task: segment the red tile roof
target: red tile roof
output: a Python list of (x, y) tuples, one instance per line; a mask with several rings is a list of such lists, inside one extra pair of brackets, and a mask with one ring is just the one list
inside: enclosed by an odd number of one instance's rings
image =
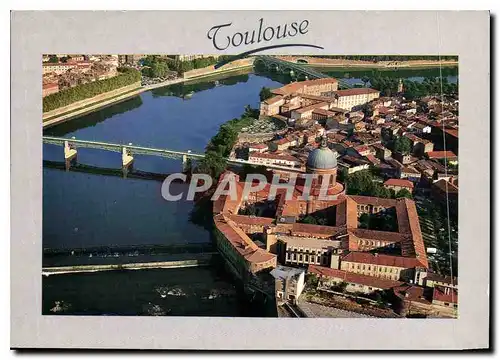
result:
[(293, 83), (289, 84), (277, 89), (273, 89), (271, 93), (285, 95), (304, 91), (304, 88), (318, 85), (322, 85), (330, 83), (334, 84), (339, 82), (335, 79), (331, 78), (324, 78), (320, 79), (317, 79), (298, 82)]
[(48, 84), (43, 84), (43, 89), (53, 89), (57, 88), (57, 89), (59, 88), (58, 83), (46, 83)]
[(264, 103), (271, 105), (276, 103), (284, 99), (282, 98), (284, 97), (277, 95), (279, 96), (274, 96), (268, 99), (264, 100)]
[(214, 221), (217, 228), (226, 238), (235, 250), (249, 262), (252, 263), (258, 263), (270, 261), (276, 258), (276, 255), (270, 253), (260, 248), (247, 236), (243, 230), (239, 228), (235, 222), (222, 214), (221, 214), (214, 217)]
[(328, 226), (308, 224), (302, 223), (294, 223), (292, 227), (292, 235), (298, 236), (302, 236), (324, 238), (330, 238), (337, 235), (341, 234), (344, 228), (338, 227)]
[(418, 215), (414, 201), (409, 199), (404, 198), (398, 200), (398, 205), (396, 208), (396, 213), (398, 224), (399, 233), (404, 233), (410, 235), (404, 237), (401, 243), (402, 256), (414, 256), (419, 263), (420, 264), (416, 266), (428, 268), (428, 263), (425, 246), (423, 240), (420, 227)]
[(418, 302), (427, 305), (431, 305), (431, 302), (425, 297), (424, 292), (425, 288), (418, 286), (405, 284), (394, 288), (393, 289), (394, 294), (403, 300), (410, 301)]
[(432, 152), (428, 152), (427, 155), (429, 159), (445, 159), (452, 160), (457, 158), (457, 155), (455, 154), (451, 151), (430, 151)]
[(366, 196), (352, 195), (349, 196), (355, 203), (360, 204), (378, 206), (382, 206), (387, 208), (396, 206), (398, 200), (382, 198)]
[(460, 137), (458, 135), (458, 129), (446, 129), (445, 132), (450, 135), (456, 138)]
[(452, 280), (451, 276), (445, 276), (438, 274), (430, 272), (428, 272), (426, 277), (425, 279), (434, 281), (435, 282), (439, 282), (447, 284), (453, 284), (454, 286), (458, 285), (458, 281), (457, 277), (453, 277), (453, 279)]
[(445, 179), (440, 179), (432, 184), (433, 187), (439, 189), (440, 191), (445, 193), (448, 192), (448, 194), (458, 194), (459, 189), (457, 186), (450, 182)]
[(324, 277), (342, 279), (347, 282), (363, 285), (380, 289), (389, 289), (395, 287), (401, 286), (404, 282), (390, 280), (381, 278), (358, 274), (341, 270), (334, 269), (315, 265), (308, 265), (308, 272)]
[(265, 144), (255, 144), (253, 145), (249, 145), (249, 148), (256, 149), (266, 149), (269, 147)]
[(253, 158), (269, 159), (276, 160), (284, 160), (298, 162), (298, 159), (290, 155), (286, 154), (263, 153), (261, 153), (257, 152), (253, 152), (249, 154), (249, 161)]
[(352, 234), (361, 239), (374, 240), (386, 241), (391, 242), (401, 242), (404, 236), (397, 232), (392, 232), (372, 230), (366, 229), (357, 228), (350, 230)]
[(376, 93), (380, 93), (380, 91), (378, 90), (373, 89), (369, 88), (351, 88), (353, 89), (338, 90), (334, 92), (337, 95), (341, 97), (342, 96), (347, 96), (360, 95)]
[(272, 225), (274, 221), (274, 218), (257, 217), (255, 216), (237, 215), (233, 214), (228, 216), (228, 218), (238, 224), (253, 225), (260, 225), (264, 226), (268, 225)]
[(407, 269), (413, 268), (421, 264), (414, 258), (405, 257), (401, 256), (397, 256), (382, 254), (376, 254), (365, 252), (350, 252), (350, 253), (342, 257), (342, 262), (348, 262), (368, 264), (372, 264), (385, 266), (389, 266)]
[(452, 288), (439, 286), (435, 286), (434, 288), (433, 295), (433, 301), (439, 301), (456, 304), (458, 303), (458, 290)]
[(389, 179), (383, 183), (386, 186), (393, 186), (406, 187), (412, 189), (414, 188), (414, 186), (412, 182), (408, 180), (402, 179)]

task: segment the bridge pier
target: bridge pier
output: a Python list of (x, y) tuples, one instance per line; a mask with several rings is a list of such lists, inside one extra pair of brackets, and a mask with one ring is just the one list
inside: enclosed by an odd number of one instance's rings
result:
[[(185, 153), (183, 156), (182, 154), (182, 172), (185, 173), (191, 170), (191, 161)], [(192, 150), (188, 150), (188, 153), (192, 152), (190, 151)]]
[(75, 159), (77, 155), (77, 151), (73, 144), (71, 146), (67, 140), (65, 141), (64, 142), (64, 154), (66, 170), (70, 170), (71, 162)]
[(122, 168), (124, 176), (125, 178), (126, 176), (129, 168), (132, 164), (134, 159), (130, 151), (125, 147), (123, 147), (122, 150)]

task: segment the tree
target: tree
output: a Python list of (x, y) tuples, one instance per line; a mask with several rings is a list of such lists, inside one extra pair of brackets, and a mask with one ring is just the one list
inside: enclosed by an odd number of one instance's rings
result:
[(341, 292), (345, 292), (348, 284), (344, 281), (342, 281), (342, 282), (334, 286), (334, 291)]
[(311, 216), (312, 215), (307, 215), (307, 216), (303, 218), (301, 222), (307, 224), (311, 224), (318, 225), (318, 223), (315, 217)]
[(259, 94), (260, 100), (261, 101), (263, 101), (272, 97), (273, 97), (273, 95), (270, 89), (266, 87), (262, 87), (262, 88)]
[(314, 274), (310, 273), (307, 273), (305, 277), (305, 282), (308, 287), (316, 288), (317, 287), (319, 282), (319, 278)]
[(150, 73), (150, 77), (164, 77), (166, 76), (168, 71), (168, 67), (165, 62), (161, 61), (157, 61), (152, 64), (149, 70)]
[(404, 198), (413, 199), (412, 193), (409, 190), (405, 189), (401, 189), (395, 194), (395, 198)]
[(368, 229), (370, 228), (370, 215), (366, 213), (363, 213), (359, 218), (359, 228)]
[(259, 118), (260, 114), (260, 113), (259, 109), (255, 109), (250, 106), (251, 105), (246, 105), (245, 107), (245, 111), (243, 115), (243, 117), (248, 117), (256, 119)]
[(198, 172), (199, 172), (211, 175), (214, 179), (218, 179), (221, 174), (225, 171), (227, 164), (227, 160), (219, 153), (212, 151), (207, 151), (204, 158), (199, 162), (197, 168)]
[(338, 181), (343, 182), (345, 182), (348, 176), (348, 170), (344, 168), (342, 168), (338, 174)]
[(402, 136), (400, 136), (395, 140), (394, 145), (394, 151), (401, 153), (404, 155), (406, 155), (410, 153), (412, 149), (412, 144), (411, 140), (406, 137)]
[(241, 175), (243, 176), (240, 178), (245, 178), (249, 174), (261, 174), (267, 176), (269, 173), (265, 165), (259, 165), (257, 166), (248, 164), (244, 164), (242, 168)]
[(51, 55), (49, 58), (48, 62), (51, 63), (58, 63), (59, 61), (58, 57), (54, 55)]
[(361, 80), (364, 84), (365, 87), (367, 87), (367, 85), (370, 80), (371, 79), (367, 76), (363, 76), (361, 79)]

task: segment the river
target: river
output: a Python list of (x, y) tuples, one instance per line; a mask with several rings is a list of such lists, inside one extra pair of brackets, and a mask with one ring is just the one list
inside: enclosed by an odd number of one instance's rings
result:
[[(64, 160), (62, 148), (43, 144), (43, 248), (48, 249), (70, 249), (106, 246), (160, 245), (210, 243), (209, 232), (189, 220), (194, 204), (185, 201), (168, 202), (161, 197), (161, 181), (115, 176), (120, 174), (121, 162), (120, 154), (92, 149), (81, 149), (78, 154), (79, 171), (64, 171), (62, 164)], [(146, 92), (131, 99), (45, 130), (44, 135), (71, 137), (78, 139), (102, 141), (201, 152), (222, 123), (241, 115), (246, 105), (259, 107), (259, 90), (264, 86), (274, 88), (290, 80), (284, 75), (240, 72), (221, 78), (211, 78), (192, 84), (179, 84)], [(248, 313), (239, 293), (229, 293), (210, 307), (207, 292), (233, 288), (232, 280), (211, 268), (170, 270), (147, 270), (52, 276), (43, 278), (43, 312), (48, 315), (56, 300), (70, 305), (63, 314), (145, 314), (155, 301), (161, 301), (158, 305), (171, 315), (264, 316), (266, 312)], [(159, 174), (178, 172), (181, 168), (180, 161), (147, 156), (135, 156), (134, 170)], [(439, 76), (439, 69), (385, 71), (383, 75), (401, 77), (419, 81), (426, 76)], [(183, 290), (190, 298), (189, 302), (179, 301), (176, 296), (158, 297), (157, 287), (170, 288), (178, 286), (188, 288)], [(366, 74), (357, 70), (322, 69), (356, 84)], [(455, 68), (442, 74), (454, 83), (459, 71)], [(193, 95), (188, 100), (181, 97), (192, 91)], [(194, 280), (199, 290), (189, 290)], [(178, 185), (180, 191), (185, 185)]]

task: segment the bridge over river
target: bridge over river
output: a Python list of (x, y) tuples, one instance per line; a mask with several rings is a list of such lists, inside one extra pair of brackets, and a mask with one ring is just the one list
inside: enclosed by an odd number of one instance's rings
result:
[[(331, 76), (318, 71), (303, 64), (287, 61), (273, 56), (267, 55), (257, 55), (254, 60), (254, 64), (262, 63), (269, 69), (278, 71), (283, 73), (301, 75), (306, 79), (304, 80), (313, 79), (330, 78)], [(345, 81), (341, 79), (337, 79), (338, 83), (341, 88), (352, 88), (352, 85)]]
[[(43, 143), (55, 145), (64, 147), (64, 154), (67, 168), (69, 168), (71, 161), (75, 159), (79, 148), (97, 149), (115, 152), (122, 154), (122, 169), (126, 170), (133, 163), (134, 155), (146, 155), (157, 156), (172, 159), (182, 159), (183, 171), (185, 171), (188, 163), (188, 159), (195, 160), (200, 160), (204, 158), (205, 154), (194, 153), (189, 150), (185, 151), (181, 151), (148, 147), (135, 145), (131, 143), (125, 144), (120, 144), (86, 140), (80, 140), (73, 138), (68, 138), (47, 136), (43, 136)], [(241, 165), (262, 166), (263, 164), (258, 163), (242, 159), (231, 158), (227, 158), (228, 165)], [(265, 165), (268, 169), (298, 173), (302, 173), (303, 169), (285, 166), (275, 165)]]

